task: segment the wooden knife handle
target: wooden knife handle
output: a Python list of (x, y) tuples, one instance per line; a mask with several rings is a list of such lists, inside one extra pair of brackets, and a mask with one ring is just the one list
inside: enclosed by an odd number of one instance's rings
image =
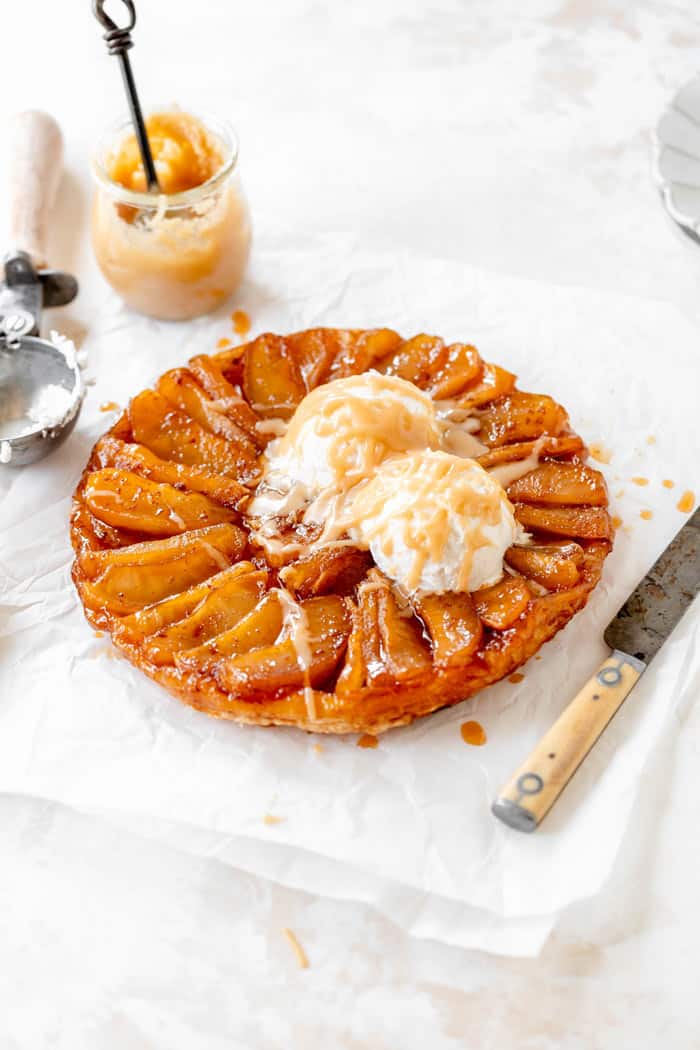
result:
[(514, 829), (531, 832), (538, 826), (645, 670), (645, 663), (615, 649), (598, 671), (584, 686), (544, 736), (529, 757), (500, 792), (492, 807), (493, 814)]
[(62, 134), (58, 125), (52, 117), (42, 111), (27, 111), (17, 115), (13, 121), (9, 155), (10, 227), (13, 248), (28, 252), (36, 269), (46, 267), (46, 235), (49, 216), (54, 204), (61, 173), (63, 150)]

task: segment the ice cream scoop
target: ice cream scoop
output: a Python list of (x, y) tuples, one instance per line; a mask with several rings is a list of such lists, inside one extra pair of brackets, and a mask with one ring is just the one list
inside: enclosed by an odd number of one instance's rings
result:
[(322, 494), (345, 492), (373, 475), (379, 464), (389, 456), (412, 450), (441, 448), (442, 432), (431, 398), (411, 383), (397, 377), (369, 372), (337, 380), (314, 389), (298, 407), (283, 437), (268, 445), (266, 476), (248, 510), (252, 516), (292, 514)]
[(370, 550), (377, 566), (406, 592), (473, 591), (502, 577), (504, 552), (514, 543), (518, 529), (503, 487), (471, 458), (453, 454), (451, 438), (430, 397), (413, 384), (397, 377), (370, 372), (324, 384), (311, 392), (298, 407), (284, 435), (267, 447), (265, 476), (248, 508), (260, 542), (280, 546), (276, 538), (280, 519), (291, 517), (322, 530), (316, 542), (322, 544), (344, 537), (361, 549)]
[(503, 555), (514, 542), (518, 531), (511, 506), (502, 487), (476, 462), (441, 451), (420, 450), (389, 458), (380, 465), (371, 479), (351, 492), (340, 518), (350, 537), (359, 546), (370, 550), (377, 567), (407, 592), (473, 591), (499, 580), (503, 573)]
[(42, 308), (66, 305), (77, 295), (78, 284), (72, 275), (51, 270), (45, 267), (45, 243), (48, 218), (54, 203), (61, 168), (62, 138), (58, 124), (45, 113), (30, 111), (18, 115), (13, 123), (9, 161), (10, 204), (12, 249), (4, 260), (4, 278), (0, 284), (0, 465), (23, 466), (42, 457), (67, 436), (76, 421), (82, 401), (84, 389), (73, 346), (66, 339), (50, 341), (38, 338)]

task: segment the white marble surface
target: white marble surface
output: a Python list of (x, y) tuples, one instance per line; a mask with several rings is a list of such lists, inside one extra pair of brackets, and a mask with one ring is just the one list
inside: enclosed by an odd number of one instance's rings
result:
[[(443, 255), (504, 271), (673, 301), (700, 324), (700, 253), (668, 224), (649, 178), (649, 132), (667, 97), (696, 70), (700, 48), (700, 18), (690, 1), (557, 0), (408, 3), (397, 0), (363, 0), (343, 7), (291, 0), (248, 6), (208, 0), (195, 21), (191, 4), (153, 0), (142, 8), (134, 61), (144, 95), (218, 110), (232, 117), (241, 130), (245, 176), (259, 230), (354, 230), (371, 246)], [(410, 939), (363, 907), (321, 901), (240, 874), (221, 864), (195, 861), (77, 814), (31, 800), (0, 798), (0, 1046), (9, 1050), (201, 1050), (327, 1046), (347, 1050), (487, 1048), (692, 1048), (700, 1045), (697, 993), (700, 854), (696, 829), (700, 714), (691, 708), (674, 738), (660, 742), (657, 760), (609, 887), (567, 916), (537, 961), (502, 960)], [(97, 280), (85, 235), (88, 207), (85, 155), (97, 130), (120, 107), (119, 86), (86, 8), (44, 1), (12, 7), (14, 38), (33, 42), (29, 71), (13, 48), (3, 47), (5, 80), (25, 74), (0, 101), (0, 117), (19, 106), (36, 105), (53, 111), (66, 129), (68, 170), (56, 210), (53, 260), (80, 273), (86, 305)], [(299, 972), (280, 929), (294, 928), (310, 955), (311, 969)]]

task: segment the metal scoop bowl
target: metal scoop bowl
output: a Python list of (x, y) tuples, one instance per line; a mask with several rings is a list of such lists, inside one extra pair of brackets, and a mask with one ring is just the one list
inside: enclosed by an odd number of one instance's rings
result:
[(84, 395), (84, 387), (74, 347), (68, 340), (39, 338), (42, 308), (63, 306), (74, 299), (78, 290), (77, 281), (71, 275), (47, 269), (44, 263), (44, 242), (48, 215), (53, 205), (60, 176), (62, 153), (62, 136), (57, 124), (46, 114), (28, 111), (15, 119), (10, 175), (11, 221), (13, 241), (18, 247), (4, 259), (4, 280), (0, 285), (0, 465), (22, 467), (41, 458), (68, 436), (76, 421)]
[(77, 362), (70, 362), (61, 348), (45, 340), (34, 337), (22, 337), (16, 346), (0, 345), (0, 464), (18, 467), (25, 466), (43, 457), (67, 437), (77, 420), (84, 393), (83, 384)]

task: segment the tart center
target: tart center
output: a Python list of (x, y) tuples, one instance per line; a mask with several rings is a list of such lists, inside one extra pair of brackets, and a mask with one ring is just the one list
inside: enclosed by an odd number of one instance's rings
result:
[[(347, 540), (360, 549), (370, 551), (378, 567), (406, 593), (474, 590), (499, 580), (503, 574), (503, 556), (517, 536), (517, 525), (503, 487), (464, 452), (475, 451), (468, 419), (461, 426), (442, 422), (430, 397), (402, 378), (371, 373), (336, 380), (315, 389), (300, 403), (284, 435), (268, 445), (262, 482), (248, 508), (258, 542), (279, 548), (279, 537), (286, 525), (315, 526), (315, 546)], [(463, 440), (454, 441), (457, 428)]]

